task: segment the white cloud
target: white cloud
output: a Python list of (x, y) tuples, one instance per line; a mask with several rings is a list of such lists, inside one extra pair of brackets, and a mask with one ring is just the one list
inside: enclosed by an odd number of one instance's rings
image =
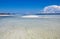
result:
[(44, 13), (60, 13), (60, 6), (56, 5), (52, 5), (50, 6), (46, 6), (43, 10)]

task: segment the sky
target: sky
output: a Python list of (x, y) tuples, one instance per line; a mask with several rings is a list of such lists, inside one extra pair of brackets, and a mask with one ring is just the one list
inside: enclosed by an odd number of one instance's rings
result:
[(38, 12), (44, 8), (44, 7), (52, 5), (60, 5), (60, 1), (58, 0), (0, 0), (0, 12), (4, 12), (17, 13), (29, 13), (29, 12), (33, 13)]

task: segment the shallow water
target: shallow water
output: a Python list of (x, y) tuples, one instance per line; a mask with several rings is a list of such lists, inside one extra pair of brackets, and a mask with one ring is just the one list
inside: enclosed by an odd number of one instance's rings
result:
[(0, 39), (60, 39), (60, 18), (36, 18), (38, 19), (34, 18), (21, 18), (17, 16), (13, 17), (0, 17)]

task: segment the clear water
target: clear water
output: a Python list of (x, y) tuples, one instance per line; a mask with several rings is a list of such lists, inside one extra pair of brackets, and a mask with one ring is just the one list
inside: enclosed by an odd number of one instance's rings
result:
[[(0, 39), (60, 39), (60, 18), (21, 18), (18, 16), (14, 16), (16, 17), (0, 17)], [(56, 16), (55, 15), (55, 17), (56, 17)], [(59, 17), (59, 16), (58, 15), (58, 17)]]

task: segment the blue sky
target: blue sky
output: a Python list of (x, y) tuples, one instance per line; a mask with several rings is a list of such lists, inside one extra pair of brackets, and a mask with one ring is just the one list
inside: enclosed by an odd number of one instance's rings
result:
[(38, 12), (46, 6), (53, 5), (60, 5), (60, 1), (56, 0), (0, 0), (0, 12), (10, 12), (17, 13), (15, 12), (19, 13), (23, 13), (26, 12), (24, 13), (29, 12)]

